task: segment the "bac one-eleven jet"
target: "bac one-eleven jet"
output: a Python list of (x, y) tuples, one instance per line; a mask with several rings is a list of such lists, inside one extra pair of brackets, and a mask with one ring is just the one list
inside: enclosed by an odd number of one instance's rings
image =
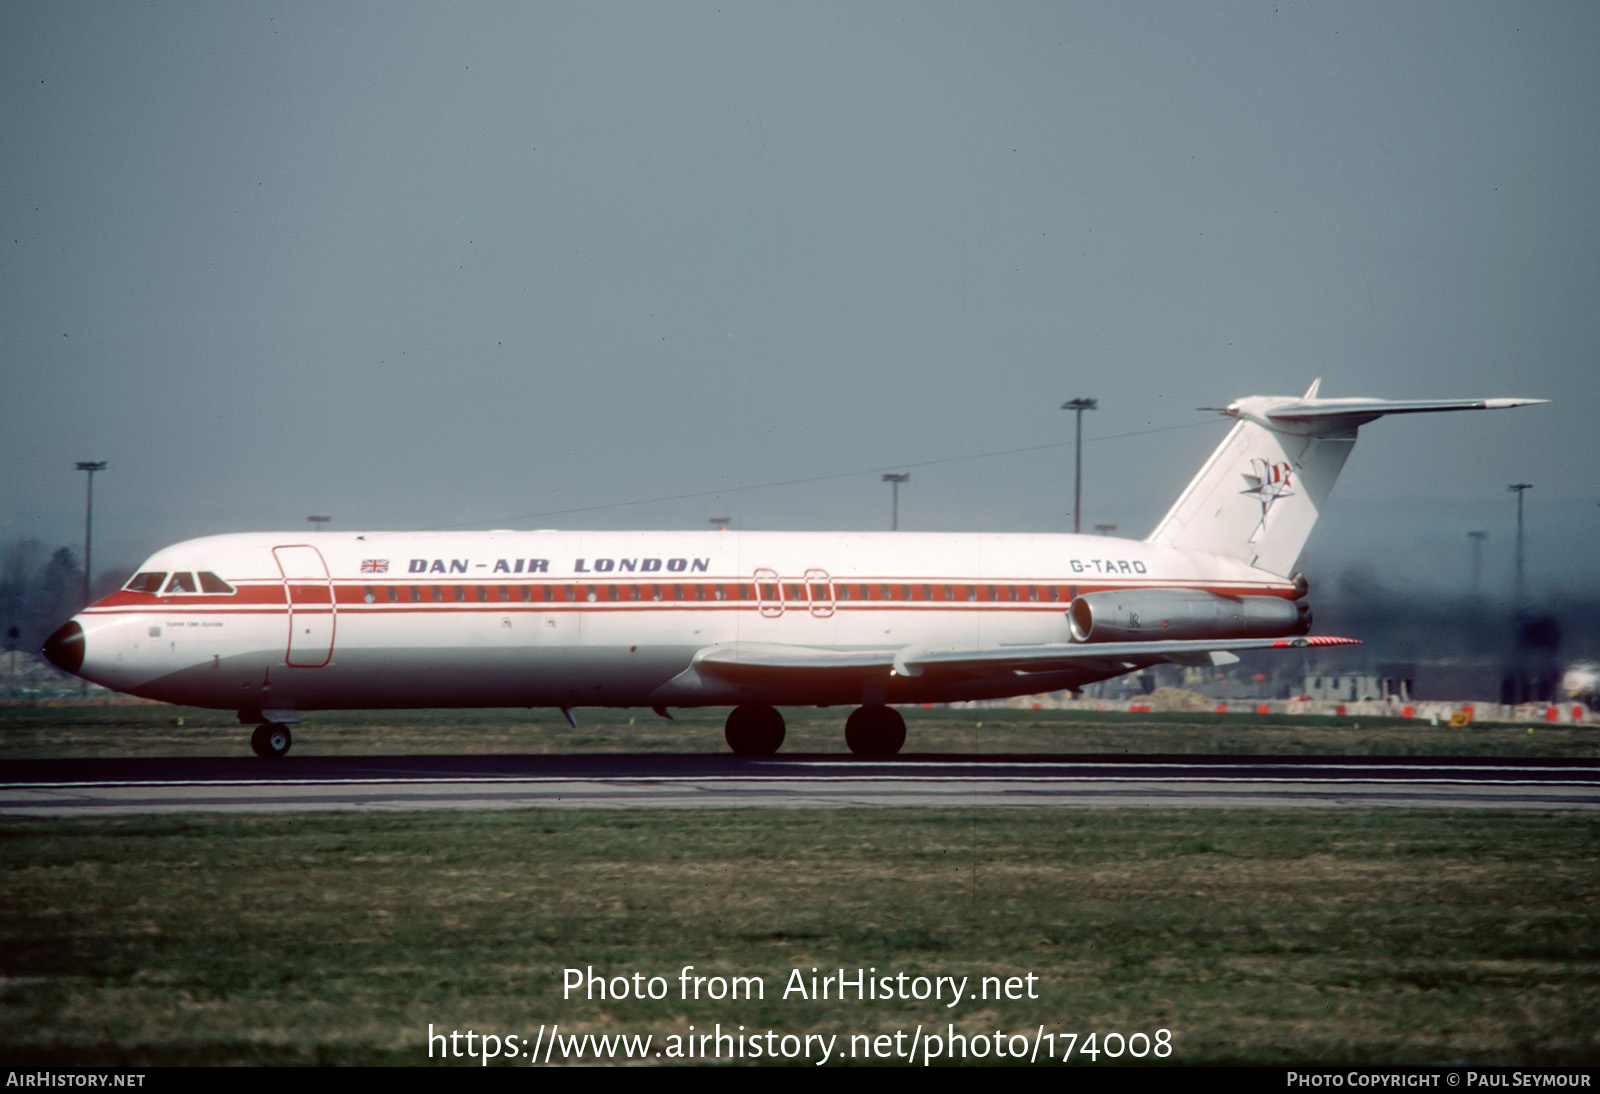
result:
[(112, 689), (168, 702), (238, 711), (260, 756), (283, 756), (303, 712), (333, 709), (504, 707), (613, 707), (730, 707), (725, 736), (736, 754), (771, 754), (785, 736), (779, 705), (855, 705), (845, 725), (846, 743), (858, 755), (891, 755), (905, 742), (905, 723), (892, 704), (986, 699), (1072, 688), (1165, 662), (1209, 666), (1233, 662), (1237, 651), (1342, 644), (1350, 639), (1309, 637), (1311, 615), (1295, 562), (1363, 425), (1383, 415), (1512, 407), (1545, 400), (1513, 399), (1404, 401), (1318, 398), (1316, 382), (1303, 397), (1244, 397), (1221, 411), (1236, 424), (1152, 533), (1144, 541), (1073, 535), (992, 534), (510, 531), (435, 533), (238, 534), (190, 540), (157, 552), (121, 590), (86, 608), (48, 638), (44, 653), (57, 666)]

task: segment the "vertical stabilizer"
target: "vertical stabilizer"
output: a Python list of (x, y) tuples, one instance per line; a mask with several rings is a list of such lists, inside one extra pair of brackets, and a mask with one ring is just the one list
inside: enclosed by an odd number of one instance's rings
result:
[(1220, 411), (1237, 423), (1149, 537), (1149, 541), (1238, 559), (1275, 574), (1289, 575), (1354, 444), (1360, 426), (1387, 414), (1500, 408), (1546, 402), (1532, 399), (1430, 400), (1320, 399), (1317, 379), (1303, 397), (1252, 397), (1239, 400)]

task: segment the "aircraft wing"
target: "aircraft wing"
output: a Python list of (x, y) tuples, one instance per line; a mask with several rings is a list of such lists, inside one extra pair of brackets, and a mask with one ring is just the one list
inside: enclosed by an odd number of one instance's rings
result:
[[(1037, 672), (1071, 668), (1086, 662), (1135, 660), (1164, 661), (1192, 664), (1223, 664), (1235, 662), (1234, 652), (1267, 649), (1285, 649), (1360, 644), (1359, 640), (1341, 637), (1292, 637), (1221, 640), (1163, 640), (1128, 642), (1064, 643), (1000, 648), (977, 651), (930, 651), (905, 658), (905, 666), (915, 671), (936, 666), (977, 666), (1008, 669), (1019, 672)], [(1209, 655), (1224, 655), (1219, 659)]]
[(889, 669), (902, 676), (918, 676), (930, 668), (987, 674), (998, 672), (1037, 673), (1127, 661), (1149, 664), (1165, 661), (1187, 664), (1226, 664), (1236, 661), (1235, 652), (1268, 649), (1288, 649), (1360, 644), (1359, 640), (1334, 637), (1282, 637), (1272, 638), (1081, 643), (1059, 643), (979, 649), (933, 649), (909, 647), (845, 651), (792, 645), (733, 643), (707, 647), (694, 658), (697, 667), (714, 675), (739, 676), (742, 670), (834, 670)]

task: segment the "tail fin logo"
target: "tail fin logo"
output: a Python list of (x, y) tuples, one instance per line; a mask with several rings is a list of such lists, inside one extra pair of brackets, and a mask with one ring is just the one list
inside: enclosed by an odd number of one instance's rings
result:
[(1242, 494), (1255, 497), (1261, 506), (1261, 519), (1249, 538), (1249, 542), (1255, 542), (1263, 531), (1268, 514), (1278, 499), (1295, 496), (1291, 488), (1291, 468), (1288, 462), (1269, 463), (1265, 458), (1251, 458), (1249, 471), (1243, 474), (1250, 486)]

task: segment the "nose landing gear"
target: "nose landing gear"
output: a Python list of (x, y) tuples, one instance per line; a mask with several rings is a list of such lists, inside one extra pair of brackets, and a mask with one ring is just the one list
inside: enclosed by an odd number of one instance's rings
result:
[(253, 732), (251, 738), (251, 747), (257, 756), (268, 759), (282, 758), (289, 751), (292, 741), (290, 729), (285, 725), (274, 723), (266, 723), (257, 727)]

